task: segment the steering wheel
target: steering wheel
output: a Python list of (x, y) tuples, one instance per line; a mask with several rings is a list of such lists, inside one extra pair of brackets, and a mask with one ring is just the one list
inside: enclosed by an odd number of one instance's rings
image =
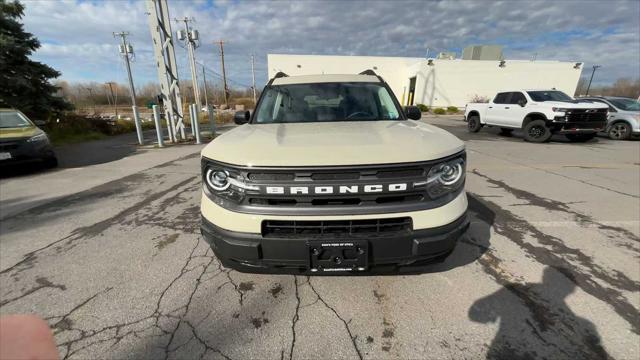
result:
[(365, 111), (357, 111), (350, 114), (346, 117), (346, 119), (350, 119), (354, 117), (354, 116), (361, 115), (368, 116), (372, 116), (374, 115), (370, 113)]

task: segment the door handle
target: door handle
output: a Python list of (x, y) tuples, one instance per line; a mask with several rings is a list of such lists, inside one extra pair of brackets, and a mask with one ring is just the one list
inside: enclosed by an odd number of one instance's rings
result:
[(494, 107), (490, 106), (487, 108), (491, 108), (490, 109)]
[(510, 107), (505, 107), (505, 109), (510, 109)]

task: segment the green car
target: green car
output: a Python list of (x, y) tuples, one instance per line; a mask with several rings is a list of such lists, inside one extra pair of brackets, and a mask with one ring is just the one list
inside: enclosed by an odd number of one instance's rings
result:
[(44, 131), (38, 128), (29, 118), (19, 111), (14, 109), (0, 109), (0, 165), (37, 161), (43, 162), (45, 166), (52, 168), (57, 166), (58, 162), (49, 139)]

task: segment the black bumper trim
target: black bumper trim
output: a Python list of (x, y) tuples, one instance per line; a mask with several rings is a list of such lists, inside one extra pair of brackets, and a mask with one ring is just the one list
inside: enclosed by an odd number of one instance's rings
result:
[[(223, 229), (213, 224), (203, 217), (201, 231), (204, 238), (209, 244), (218, 258), (224, 266), (243, 272), (258, 273), (267, 273), (312, 274), (308, 268), (309, 253), (306, 244), (306, 238), (264, 238), (260, 234), (236, 232)], [(466, 213), (448, 225), (427, 229), (423, 229), (385, 236), (373, 236), (367, 239), (369, 243), (369, 258), (370, 272), (375, 274), (376, 268), (397, 269), (403, 267), (409, 267), (445, 257), (453, 251), (459, 238), (464, 235), (469, 226), (469, 221)], [(336, 240), (349, 239), (337, 237)]]

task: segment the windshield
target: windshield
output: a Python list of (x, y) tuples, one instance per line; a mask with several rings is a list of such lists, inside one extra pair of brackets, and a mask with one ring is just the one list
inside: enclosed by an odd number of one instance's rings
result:
[(615, 99), (609, 99), (607, 100), (617, 108), (624, 111), (640, 111), (640, 101), (632, 99), (617, 98)]
[(313, 84), (303, 84), (281, 85), (267, 87), (256, 110), (255, 123), (287, 123), (310, 122), (350, 121), (396, 120), (401, 119), (400, 112), (390, 92), (382, 84), (374, 83), (315, 83)]
[(0, 111), (0, 128), (7, 128), (28, 127), (33, 126), (29, 120), (25, 116), (18, 112), (14, 112)]
[(541, 102), (548, 101), (573, 101), (574, 99), (566, 94), (560, 91), (528, 91), (527, 93), (533, 101)]

